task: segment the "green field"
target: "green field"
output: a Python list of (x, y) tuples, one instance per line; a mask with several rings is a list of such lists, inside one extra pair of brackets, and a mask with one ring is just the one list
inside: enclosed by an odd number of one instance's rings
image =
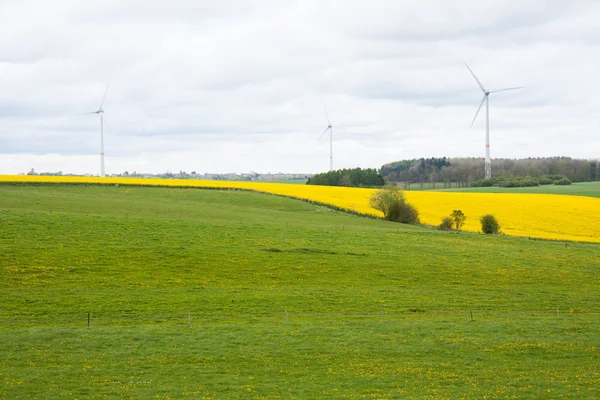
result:
[(295, 184), (299, 184), (303, 185), (306, 184), (307, 180), (308, 179), (301, 178), (303, 179), (290, 179), (284, 180), (264, 181), (259, 181), (262, 183), (276, 183)]
[(574, 183), (570, 185), (544, 185), (532, 187), (511, 188), (493, 187), (461, 188), (445, 189), (448, 191), (466, 191), (473, 192), (496, 193), (527, 193), (550, 194), (572, 195), (594, 197), (600, 198), (600, 182), (582, 182), (580, 183)]
[[(0, 186), (0, 398), (34, 398), (364, 398), (596, 398), (600, 397), (600, 246), (439, 231), (358, 217), (291, 199), (242, 191), (88, 186)], [(87, 327), (88, 311), (91, 315), (91, 328)]]
[(395, 184), (399, 186), (402, 190), (421, 191), (448, 189), (448, 190), (459, 189), (459, 184), (455, 182), (450, 183), (438, 182), (430, 183), (432, 182), (423, 182), (423, 184), (417, 183), (411, 183), (405, 184), (405, 182), (395, 182)]

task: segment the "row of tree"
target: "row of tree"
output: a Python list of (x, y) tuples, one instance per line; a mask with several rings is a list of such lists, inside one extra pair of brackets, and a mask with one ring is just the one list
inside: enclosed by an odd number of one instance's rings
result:
[(378, 170), (369, 168), (365, 169), (357, 168), (352, 169), (343, 169), (331, 171), (325, 173), (317, 174), (307, 180), (307, 184), (312, 185), (342, 186), (355, 187), (382, 187), (385, 183), (384, 178)]
[[(416, 159), (396, 161), (382, 166), (381, 171), (382, 176), (391, 182), (417, 183), (422, 186), (426, 183), (444, 182), (444, 186), (449, 186), (453, 183), (463, 187), (468, 187), (470, 182), (484, 179), (484, 158), (445, 158)], [(561, 175), (574, 182), (593, 181), (600, 181), (600, 162), (596, 160), (575, 159), (568, 157), (551, 157), (547, 158), (507, 159), (492, 159), (492, 176), (507, 178), (521, 176), (541, 177), (547, 175)]]

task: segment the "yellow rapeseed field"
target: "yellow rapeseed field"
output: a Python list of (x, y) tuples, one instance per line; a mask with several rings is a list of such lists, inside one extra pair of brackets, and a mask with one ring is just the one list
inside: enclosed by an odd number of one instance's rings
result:
[[(419, 210), (421, 222), (430, 225), (438, 225), (442, 217), (447, 216), (455, 209), (461, 209), (467, 217), (464, 230), (476, 232), (480, 230), (479, 216), (490, 213), (494, 214), (502, 226), (502, 231), (508, 235), (540, 238), (544, 239), (578, 241), (600, 243), (600, 199), (580, 196), (536, 194), (457, 193), (447, 192), (425, 192), (411, 191), (406, 193), (406, 199)], [(380, 212), (369, 207), (369, 200), (375, 189), (369, 189), (268, 183), (165, 179), (74, 177), (28, 176), (0, 175), (0, 182), (37, 182), (114, 184), (154, 186), (195, 187), (242, 189), (292, 197), (327, 204), (361, 214), (381, 216)]]

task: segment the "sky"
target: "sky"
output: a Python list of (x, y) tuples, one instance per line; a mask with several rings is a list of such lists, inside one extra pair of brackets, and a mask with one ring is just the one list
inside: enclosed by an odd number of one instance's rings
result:
[(466, 67), (466, 61), (487, 89), (524, 86), (524, 89), (490, 94), (491, 158), (563, 156), (600, 159), (600, 1), (527, 0), (457, 0), (283, 1), (107, 0), (92, 2), (73, 0), (0, 0), (0, 174), (15, 174), (29, 171), (98, 174), (100, 169), (100, 115), (83, 113), (98, 110), (106, 89), (104, 142), (107, 174), (128, 172), (157, 173), (186, 171), (199, 173), (260, 172), (316, 173), (329, 170), (329, 136), (325, 106), (333, 128), (333, 168), (375, 168), (395, 160), (425, 157), (483, 157), (485, 152), (485, 106), (471, 128), (470, 124), (484, 95)]

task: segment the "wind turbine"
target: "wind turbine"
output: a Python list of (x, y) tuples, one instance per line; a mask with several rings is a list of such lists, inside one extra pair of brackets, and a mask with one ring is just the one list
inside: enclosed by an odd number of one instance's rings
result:
[(484, 95), (471, 124), (471, 128), (472, 127), (484, 102), (486, 103), (486, 142), (485, 165), (485, 178), (487, 179), (491, 178), (491, 168), (490, 147), (489, 124), (489, 94), (492, 93), (510, 90), (521, 89), (524, 87), (516, 87), (497, 89), (493, 89), (489, 90), (485, 89), (483, 85), (475, 75), (466, 62), (465, 64), (476, 81), (484, 94)]
[(330, 122), (328, 115), (327, 107), (325, 105), (325, 108), (327, 120), (328, 125), (319, 138), (320, 139), (329, 129), (330, 135), (330, 169), (328, 170), (332, 171), (333, 169), (333, 157), (332, 136), (332, 125)]
[(103, 117), (104, 111), (102, 107), (106, 97), (110, 84), (107, 85), (107, 86), (99, 108), (95, 111), (87, 113), (85, 114), (99, 114), (100, 118), (100, 177), (104, 177), (105, 175), (104, 155), (103, 132), (103, 128), (104, 124)]

